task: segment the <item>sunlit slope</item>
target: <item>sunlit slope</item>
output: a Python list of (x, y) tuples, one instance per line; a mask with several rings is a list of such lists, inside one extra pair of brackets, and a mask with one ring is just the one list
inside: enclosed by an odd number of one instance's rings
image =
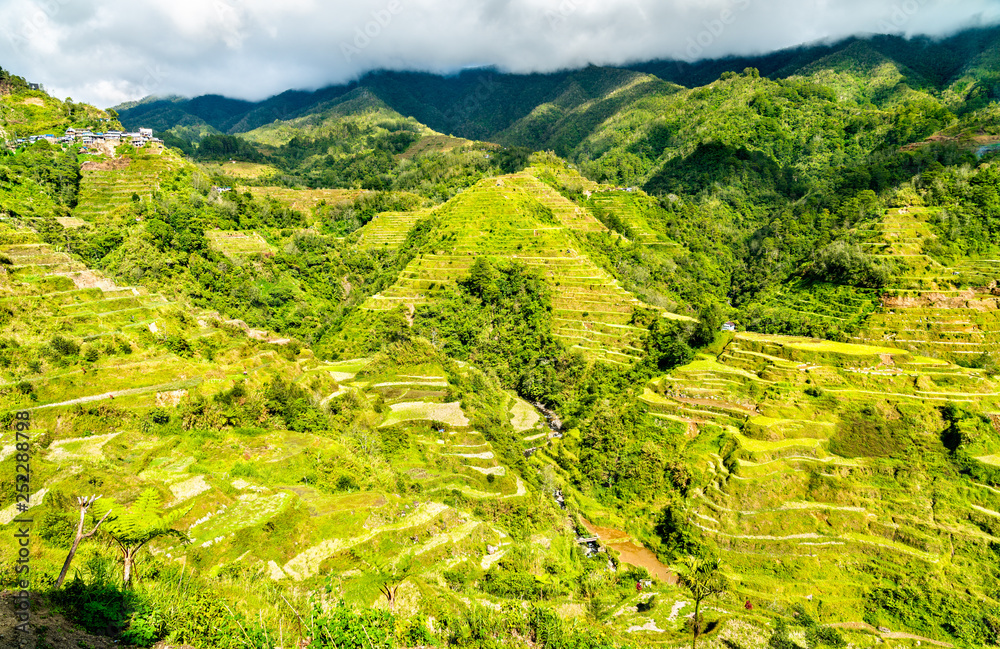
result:
[[(978, 372), (897, 349), (788, 337), (738, 333), (717, 356), (704, 356), (649, 383), (643, 398), (657, 418), (686, 422), (693, 437), (687, 452), (699, 471), (687, 504), (686, 519), (699, 536), (720, 548), (740, 581), (733, 586), (747, 598), (793, 602), (808, 596), (822, 601), (828, 621), (862, 621), (947, 638), (940, 628), (926, 626), (880, 598), (887, 582), (902, 588), (917, 573), (923, 598), (956, 607), (998, 604), (993, 586), (997, 573), (992, 549), (1000, 539), (1000, 492), (981, 483), (996, 475), (996, 454), (1000, 446), (1000, 384)], [(869, 619), (865, 613), (873, 600), (885, 607)], [(926, 604), (915, 601), (912, 611)]]
[(927, 221), (932, 212), (921, 208), (900, 208), (891, 210), (877, 227), (872, 243), (867, 244), (867, 251), (895, 264), (899, 270), (881, 297), (881, 308), (869, 318), (855, 339), (909, 350), (923, 354), (971, 363), (986, 353), (994, 353), (1000, 350), (1000, 292), (996, 287), (1000, 272), (1000, 260), (963, 258), (947, 266), (925, 253), (925, 249), (936, 237)]
[[(488, 565), (503, 556), (507, 533), (467, 511), (476, 503), (527, 498), (521, 438), (544, 436), (545, 429), (531, 407), (501, 389), (477, 369), (448, 360), (428, 345), (391, 349), (372, 358), (324, 364), (294, 343), (135, 288), (117, 286), (108, 278), (40, 242), (36, 234), (18, 223), (0, 222), (0, 252), (11, 260), (0, 277), (0, 307), (6, 335), (16, 336), (17, 346), (4, 346), (3, 408), (29, 409), (39, 445), (33, 457), (32, 507), (40, 517), (63, 506), (61, 498), (85, 489), (99, 489), (106, 499), (130, 503), (142, 490), (155, 489), (167, 510), (182, 514), (177, 526), (191, 537), (193, 546), (155, 545), (158, 561), (196, 560), (201, 569), (214, 570), (238, 560), (276, 581), (319, 583), (333, 566), (356, 565), (359, 556), (381, 564), (415, 554), (419, 562), (408, 587), (439, 589), (439, 574), (459, 558)], [(342, 581), (351, 598), (369, 603), (380, 596), (366, 575), (355, 571)], [(34, 556), (41, 570), (57, 570), (65, 551), (47, 543)], [(353, 417), (351, 429), (314, 428), (321, 412)], [(278, 407), (295, 393), (301, 411), (294, 419), (281, 420)], [(0, 439), (0, 462), (11, 461), (12, 430)], [(0, 501), (0, 525), (17, 515), (11, 499)], [(557, 542), (573, 543), (554, 529)]]
[(411, 261), (393, 286), (368, 300), (364, 307), (375, 310), (389, 310), (401, 305), (428, 305), (450, 284), (465, 277), (477, 256), (516, 260), (538, 271), (553, 290), (553, 317), (555, 336), (594, 357), (614, 362), (632, 362), (641, 352), (641, 338), (645, 330), (632, 324), (633, 311), (644, 304), (619, 286), (616, 280), (587, 257), (573, 231), (605, 231), (604, 227), (587, 211), (563, 197), (528, 172), (484, 180), (432, 212), (436, 225), (431, 241), (422, 253)]
[(168, 150), (158, 155), (143, 152), (110, 160), (97, 162), (85, 160), (81, 167), (81, 179), (77, 206), (73, 209), (73, 215), (85, 221), (97, 223), (116, 219), (135, 199), (150, 199), (163, 183), (170, 182), (175, 172), (187, 164), (174, 153)]
[(0, 303), (5, 313), (5, 333), (19, 343), (6, 371), (19, 373), (25, 388), (5, 396), (8, 406), (69, 409), (79, 403), (112, 402), (117, 396), (149, 406), (156, 402), (157, 393), (190, 388), (232, 374), (237, 374), (273, 363), (274, 349), (251, 349), (273, 337), (268, 332), (251, 330), (240, 321), (225, 321), (216, 314), (198, 311), (140, 287), (119, 287), (111, 279), (39, 241), (37, 235), (22, 227), (0, 227), (0, 253), (12, 260), (0, 286)]
[(379, 214), (363, 227), (360, 231), (358, 245), (363, 248), (374, 250), (396, 250), (403, 244), (409, 232), (419, 220), (431, 214), (434, 210), (420, 210), (409, 212), (384, 212)]

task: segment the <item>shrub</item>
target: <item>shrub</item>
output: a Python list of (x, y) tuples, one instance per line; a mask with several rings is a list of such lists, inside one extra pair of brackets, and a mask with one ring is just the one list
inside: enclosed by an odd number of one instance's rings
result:
[(335, 484), (336, 490), (342, 492), (353, 492), (359, 490), (359, 486), (354, 477), (345, 474), (338, 477)]
[(657, 603), (657, 599), (655, 594), (644, 601), (640, 601), (637, 605), (637, 611), (641, 613), (648, 612), (654, 609)]
[[(361, 612), (355, 612), (342, 601), (326, 610), (317, 601), (314, 606), (313, 614), (310, 618), (310, 627), (308, 634), (313, 640), (312, 647), (320, 648), (355, 649), (393, 649), (395, 642), (394, 634), (395, 622), (394, 616), (390, 612), (376, 609), (367, 609)], [(407, 631), (414, 634), (420, 634), (411, 627)]]
[(124, 629), (136, 602), (136, 595), (98, 579), (91, 583), (86, 583), (77, 577), (62, 589), (52, 593), (52, 602), (64, 610), (65, 616), (91, 633), (103, 635), (119, 635)]
[(825, 646), (836, 648), (845, 647), (847, 644), (841, 633), (835, 628), (822, 626), (811, 626), (806, 633), (806, 641), (810, 648), (814, 647)]
[(463, 590), (468, 581), (468, 575), (464, 570), (452, 569), (443, 571), (442, 576), (450, 588), (455, 591), (459, 591)]
[(166, 408), (158, 407), (149, 411), (147, 417), (150, 422), (159, 425), (163, 425), (169, 423), (170, 419), (170, 412)]
[(882, 288), (892, 278), (892, 269), (875, 258), (863, 252), (860, 246), (849, 244), (843, 241), (837, 241), (814, 252), (809, 263), (804, 270), (804, 275), (814, 280), (870, 288)]
[(64, 514), (58, 511), (48, 510), (41, 518), (39, 525), (39, 536), (45, 541), (58, 547), (67, 548), (69, 547), (74, 537), (75, 527), (72, 521)]
[(52, 354), (58, 357), (75, 356), (79, 354), (80, 350), (80, 345), (72, 340), (55, 334), (49, 342), (49, 347)]
[(427, 619), (422, 615), (418, 615), (403, 622), (397, 632), (397, 637), (401, 645), (407, 647), (426, 646), (435, 644), (435, 638), (428, 628)]
[(551, 594), (551, 589), (530, 573), (518, 571), (490, 570), (485, 576), (481, 586), (483, 591), (494, 596), (527, 600), (534, 600), (548, 598)]
[(222, 649), (269, 649), (274, 645), (257, 626), (238, 613), (234, 613), (225, 603), (212, 593), (198, 592), (188, 598), (175, 607), (169, 621), (172, 636), (179, 642)]
[(162, 342), (167, 349), (178, 356), (189, 357), (193, 355), (193, 350), (188, 340), (180, 335), (167, 335), (163, 337)]

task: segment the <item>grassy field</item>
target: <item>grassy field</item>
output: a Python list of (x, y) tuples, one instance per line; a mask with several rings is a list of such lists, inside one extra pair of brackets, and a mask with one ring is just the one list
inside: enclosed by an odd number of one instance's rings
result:
[(409, 147), (406, 151), (397, 156), (402, 159), (407, 159), (430, 153), (445, 152), (449, 151), (453, 149), (474, 144), (471, 140), (464, 139), (441, 134), (426, 134)]
[(272, 198), (286, 205), (291, 208), (304, 213), (310, 215), (315, 207), (322, 202), (332, 204), (353, 200), (364, 192), (364, 190), (342, 189), (293, 189), (281, 187), (239, 187), (238, 192), (249, 192), (256, 198)]
[(239, 180), (246, 180), (263, 181), (278, 175), (280, 170), (271, 165), (237, 161), (222, 163), (200, 163), (199, 167), (209, 174), (217, 174)]
[(247, 232), (214, 230), (204, 233), (211, 247), (220, 252), (237, 264), (241, 264), (248, 258), (257, 255), (273, 256), (276, 250), (265, 241), (261, 235), (253, 231)]

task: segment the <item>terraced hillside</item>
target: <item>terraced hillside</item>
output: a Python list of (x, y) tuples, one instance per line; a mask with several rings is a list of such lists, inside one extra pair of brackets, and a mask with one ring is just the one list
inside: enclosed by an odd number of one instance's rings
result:
[(1000, 273), (1000, 259), (964, 259), (953, 266), (945, 266), (923, 252), (925, 245), (936, 237), (926, 222), (930, 212), (917, 208), (902, 208), (890, 211), (881, 224), (878, 241), (868, 244), (869, 250), (897, 264), (901, 270), (882, 298), (880, 311), (871, 317), (854, 340), (901, 348), (928, 355), (969, 362), (987, 353), (1000, 352), (1000, 291), (996, 288)]
[[(771, 287), (756, 298), (755, 303), (776, 309), (785, 321), (798, 322), (807, 333), (822, 335), (837, 331), (837, 338), (843, 332), (855, 332), (866, 324), (871, 316), (880, 310), (882, 302), (882, 291), (878, 289), (869, 289), (825, 283), (815, 283), (795, 277), (785, 283)], [(766, 331), (766, 322), (756, 324)]]
[[(386, 407), (369, 435), (344, 448), (318, 435), (270, 433), (240, 440), (246, 451), (234, 471), (231, 458), (221, 456), (200, 462), (198, 471), (191, 467), (190, 449), (180, 448), (145, 470), (142, 477), (168, 482), (172, 490), (185, 496), (198, 495), (198, 503), (187, 517), (189, 534), (213, 563), (222, 564), (254, 551), (254, 561), (273, 581), (312, 582), (345, 563), (356, 563), (358, 556), (378, 557), (378, 561), (398, 561), (408, 553), (416, 555), (429, 575), (413, 578), (432, 582), (446, 557), (475, 554), (484, 541), (504, 534), (442, 502), (456, 492), (473, 500), (519, 498), (528, 493), (522, 480), (498, 459), (493, 447), (472, 425), (459, 403), (445, 400), (449, 388), (448, 369), (434, 362), (400, 366), (378, 358), (303, 365), (300, 383), (317, 385), (323, 383), (335, 388), (323, 401), (382, 398)], [(259, 530), (270, 522), (283, 526), (298, 542), (259, 545)], [(360, 572), (344, 579), (345, 592), (352, 597), (369, 598), (372, 585)], [(390, 477), (396, 473), (421, 495), (421, 499), (391, 494)], [(391, 467), (366, 456), (364, 444), (384, 446), (391, 461)], [(303, 481), (317, 453), (330, 477)], [(180, 546), (162, 548), (168, 555), (184, 552)]]
[(158, 188), (168, 174), (182, 167), (185, 163), (171, 152), (165, 152), (159, 155), (145, 154), (101, 162), (85, 162), (81, 167), (81, 179), (78, 203), (72, 215), (87, 222), (99, 223), (113, 217), (122, 208), (130, 204), (135, 196), (148, 200)]
[(572, 230), (582, 232), (604, 232), (608, 229), (602, 224), (585, 208), (574, 203), (560, 194), (529, 171), (511, 175), (504, 178), (502, 182), (507, 182), (518, 188), (522, 188), (526, 190), (537, 200), (548, 209), (563, 226)]
[(417, 221), (431, 214), (433, 210), (422, 210), (409, 212), (384, 212), (379, 214), (363, 227), (360, 231), (359, 247), (369, 249), (377, 249), (396, 250), (405, 240), (407, 235)]
[(513, 259), (537, 270), (553, 289), (553, 314), (556, 336), (592, 357), (616, 363), (629, 363), (641, 353), (641, 339), (645, 329), (631, 325), (634, 310), (645, 305), (618, 285), (617, 281), (580, 251), (580, 244), (572, 235), (573, 230), (595, 231), (600, 224), (584, 210), (563, 197), (527, 172), (483, 181), (434, 211), (438, 226), (426, 252), (413, 259), (393, 286), (367, 300), (365, 309), (390, 310), (400, 305), (429, 306), (446, 286), (465, 276), (477, 256)]
[[(30, 395), (33, 407), (56, 409), (128, 395), (128, 402), (153, 404), (159, 392), (191, 388), (219, 374), (220, 368), (210, 360), (227, 345), (243, 345), (248, 333), (266, 339), (266, 332), (256, 332), (237, 322), (224, 323), (216, 314), (193, 312), (159, 295), (138, 287), (119, 287), (110, 279), (42, 243), (27, 229), (7, 226), (0, 233), (0, 252), (14, 261), (0, 286), (0, 302), (9, 315), (4, 334), (14, 336), (22, 347), (40, 346), (50, 356), (27, 371), (24, 396)], [(85, 356), (88, 364), (63, 372), (65, 356)], [(267, 365), (267, 361), (250, 357), (245, 367)], [(194, 355), (195, 349), (203, 356), (199, 361)], [(70, 343), (53, 343), (57, 338)]]
[[(513, 544), (510, 534), (476, 508), (478, 503), (515, 503), (534, 497), (525, 481), (521, 439), (545, 437), (547, 429), (532, 407), (494, 386), (479, 370), (446, 359), (430, 347), (391, 349), (373, 358), (327, 363), (317, 361), (310, 352), (259, 339), (259, 333), (137, 289), (124, 288), (41, 244), (29, 229), (4, 223), (0, 250), (15, 261), (0, 278), (0, 306), (22, 351), (43, 347), (42, 360), (13, 390), (3, 389), (3, 407), (29, 411), (41, 441), (33, 457), (31, 513), (51, 521), (61, 516), (66, 495), (98, 487), (115, 509), (151, 489), (192, 543), (154, 543), (152, 563), (158, 566), (243, 567), (281, 585), (320, 587), (331, 572), (339, 574), (340, 595), (367, 607), (380, 598), (376, 575), (357, 566), (413, 563), (396, 605), (397, 613), (418, 612), (428, 596), (458, 609), (464, 604), (443, 584), (442, 573), (460, 564), (483, 572), (502, 560)], [(66, 552), (57, 544), (39, 543), (32, 556), (39, 574), (56, 572)], [(558, 526), (543, 540), (563, 553), (573, 550), (573, 536)], [(276, 403), (295, 390), (299, 410), (283, 419)], [(0, 437), (0, 462), (13, 459), (12, 430)], [(351, 418), (344, 432), (321, 427), (329, 414)], [(0, 508), (0, 526), (11, 522), (18, 510), (6, 497)], [(77, 564), (83, 566), (102, 549), (85, 543)], [(508, 420), (500, 424), (484, 414), (495, 405)], [(88, 277), (100, 288), (74, 287), (77, 278)], [(6, 355), (8, 370), (24, 360)]]
[[(317, 362), (309, 352), (289, 352), (255, 331), (134, 288), (123, 288), (40, 242), (31, 230), (5, 222), (0, 230), (0, 251), (14, 261), (0, 279), (0, 304), (7, 320), (4, 335), (14, 335), (24, 350), (39, 346), (54, 350), (21, 381), (19, 390), (3, 392), (4, 407), (32, 411), (35, 428), (51, 431), (47, 444), (35, 458), (33, 507), (52, 508), (45, 494), (73, 492), (86, 480), (102, 482), (107, 496), (127, 500), (146, 487), (160, 491), (166, 508), (183, 510), (182, 527), (193, 538), (204, 565), (221, 565), (254, 550), (256, 562), (272, 579), (298, 581), (321, 575), (321, 568), (363, 550), (384, 558), (412, 551), (433, 569), (447, 554), (477, 552), (482, 540), (507, 536), (439, 501), (459, 493), (470, 500), (522, 498), (528, 493), (524, 481), (507, 462), (523, 460), (519, 449), (504, 457), (476, 426), (475, 405), (461, 406), (463, 384), (480, 372), (442, 360), (392, 361), (393, 354), (332, 364)], [(205, 452), (204, 440), (178, 429), (182, 415), (216, 426), (216, 407), (234, 394), (273, 386), (280, 379), (298, 387), (318, 404), (339, 411), (372, 402), (381, 404), (351, 447), (297, 426), (309, 417), (300, 412), (295, 431), (254, 427), (217, 438), (219, 452)], [(492, 396), (507, 407), (521, 435), (530, 435), (540, 419), (522, 411), (524, 403), (498, 391)], [(261, 527), (290, 524), (297, 543), (261, 543)], [(393, 496), (396, 473), (422, 495), (422, 499)], [(316, 484), (316, 453), (334, 463), (323, 468), (332, 484)], [(386, 448), (391, 466), (365, 453), (367, 443)], [(156, 550), (163, 559), (179, 561), (184, 551), (167, 545)], [(13, 504), (0, 509), (0, 523), (7, 524), (17, 513)], [(44, 566), (58, 561), (59, 549), (38, 556)], [(7, 459), (13, 433), (5, 430), (0, 448)], [(372, 585), (361, 579), (354, 585), (364, 595)]]
[(675, 249), (680, 246), (665, 237), (646, 217), (652, 211), (650, 207), (656, 204), (656, 200), (638, 188), (618, 188), (602, 187), (597, 191), (593, 192), (589, 201), (595, 208), (603, 210), (619, 220), (628, 228), (632, 237), (638, 242), (648, 246), (664, 247), (668, 249)]
[(322, 202), (333, 204), (340, 202), (353, 200), (365, 192), (361, 190), (345, 189), (293, 189), (282, 187), (263, 186), (239, 187), (239, 191), (246, 191), (258, 198), (272, 198), (294, 209), (310, 215), (314, 208)]
[(208, 240), (211, 247), (220, 252), (237, 264), (241, 264), (249, 257), (256, 255), (274, 255), (274, 249), (259, 233), (252, 231), (248, 232), (215, 230), (206, 232), (205, 236)]
[[(737, 334), (717, 356), (704, 356), (649, 383), (643, 399), (657, 418), (686, 423), (691, 435), (699, 435), (690, 456), (701, 468), (684, 517), (699, 536), (720, 547), (733, 574), (736, 597), (754, 601), (820, 601), (824, 618), (859, 622), (874, 600), (887, 607), (864, 618), (871, 624), (947, 639), (943, 630), (926, 624), (879, 599), (906, 585), (910, 575), (922, 574), (918, 598), (944, 597), (940, 606), (998, 606), (991, 548), (999, 541), (1000, 492), (981, 483), (982, 472), (991, 472), (1000, 443), (1000, 384), (978, 372), (895, 348), (836, 343), (806, 338)], [(948, 434), (964, 426), (961, 442)], [(927, 604), (917, 601), (907, 605), (911, 611)]]

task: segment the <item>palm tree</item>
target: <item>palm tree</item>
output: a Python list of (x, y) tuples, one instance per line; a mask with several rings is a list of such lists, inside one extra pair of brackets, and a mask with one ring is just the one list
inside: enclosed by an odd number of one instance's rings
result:
[(187, 512), (180, 510), (165, 515), (161, 510), (161, 500), (159, 495), (154, 489), (147, 489), (125, 513), (109, 520), (105, 526), (105, 534), (119, 551), (123, 569), (123, 584), (126, 588), (131, 585), (133, 569), (138, 552), (149, 543), (158, 538), (170, 536), (177, 538), (186, 543), (190, 541), (184, 533), (178, 530), (172, 529), (172, 525)]
[(725, 579), (720, 571), (720, 559), (713, 557), (707, 558), (688, 556), (681, 561), (677, 571), (680, 584), (688, 590), (695, 601), (695, 607), (693, 629), (692, 649), (696, 649), (696, 642), (700, 629), (700, 619), (699, 614), (701, 602), (708, 597), (719, 594), (725, 590)]
[(394, 612), (397, 591), (401, 584), (416, 571), (417, 564), (412, 553), (402, 556), (394, 563), (382, 563), (373, 558), (363, 556), (355, 551), (355, 557), (367, 566), (371, 573), (377, 580), (379, 590), (386, 598), (390, 611)]

